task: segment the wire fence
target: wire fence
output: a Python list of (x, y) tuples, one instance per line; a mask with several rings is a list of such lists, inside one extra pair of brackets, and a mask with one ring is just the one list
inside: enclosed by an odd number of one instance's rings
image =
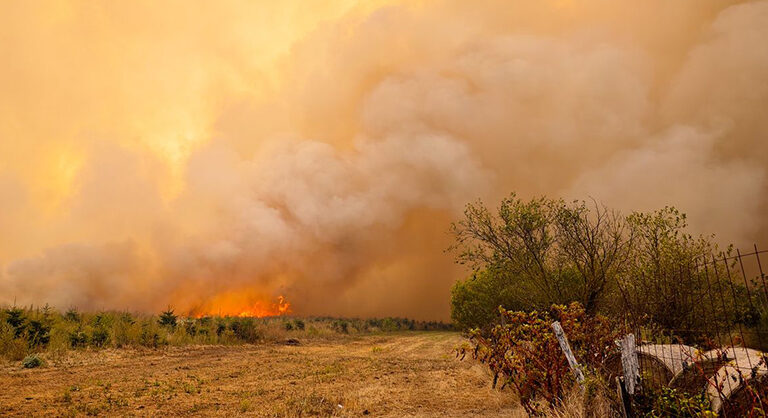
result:
[[(760, 250), (756, 245), (747, 252), (736, 250), (727, 254), (714, 255), (636, 278), (630, 283), (620, 284), (625, 314), (624, 323), (625, 333), (635, 335), (641, 388), (631, 401), (636, 404), (644, 402), (648, 394), (666, 390), (683, 392), (709, 403), (714, 411), (723, 416), (765, 416), (768, 409), (768, 368), (764, 352), (768, 352), (768, 289), (766, 275), (768, 264), (768, 250)], [(677, 409), (685, 406), (670, 404), (665, 412), (671, 416), (682, 413)]]

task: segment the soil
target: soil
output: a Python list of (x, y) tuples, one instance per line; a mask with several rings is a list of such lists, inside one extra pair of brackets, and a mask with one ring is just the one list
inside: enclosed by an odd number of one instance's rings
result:
[(22, 369), (19, 361), (0, 365), (0, 416), (209, 416), (213, 415), (272, 416), (524, 416), (511, 392), (491, 388), (491, 378), (486, 368), (470, 359), (456, 360), (454, 348), (463, 342), (460, 334), (445, 332), (412, 332), (358, 337), (348, 337), (330, 341), (302, 341), (298, 344), (266, 344), (262, 345), (169, 347), (155, 350), (115, 349), (96, 351), (70, 351), (46, 357), (46, 366), (34, 369)]

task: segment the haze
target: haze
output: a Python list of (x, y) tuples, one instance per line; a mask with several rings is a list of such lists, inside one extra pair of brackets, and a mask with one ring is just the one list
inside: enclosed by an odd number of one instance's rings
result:
[(447, 319), (449, 287), (468, 271), (451, 263), (447, 230), (467, 202), (480, 198), (492, 205), (507, 193), (598, 200), (627, 212), (673, 205), (688, 213), (692, 230), (741, 246), (768, 242), (766, 218), (768, 151), (768, 1), (679, 0), (429, 1), (16, 2), (0, 1), (0, 303), (40, 304), (87, 309), (212, 309), (285, 295), (296, 313), (355, 316), (392, 315), (431, 319)]

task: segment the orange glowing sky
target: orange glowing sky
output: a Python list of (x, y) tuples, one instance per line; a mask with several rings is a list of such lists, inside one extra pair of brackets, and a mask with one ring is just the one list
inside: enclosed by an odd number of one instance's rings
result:
[(642, 1), (402, 0), (162, 1), (100, 2), (55, 0), (44, 2), (0, 0), (0, 251), (0, 303), (50, 303), (62, 307), (159, 309), (171, 304), (182, 309), (222, 309), (214, 305), (270, 305), (283, 294), (297, 313), (352, 315), (401, 315), (446, 319), (449, 287), (464, 272), (442, 251), (450, 242), (445, 230), (467, 201), (482, 198), (493, 200), (509, 192), (583, 198), (589, 195), (624, 210), (676, 205), (689, 213), (693, 229), (748, 243), (767, 236), (763, 214), (766, 206), (768, 59), (761, 45), (768, 36), (768, 2), (720, 0)]

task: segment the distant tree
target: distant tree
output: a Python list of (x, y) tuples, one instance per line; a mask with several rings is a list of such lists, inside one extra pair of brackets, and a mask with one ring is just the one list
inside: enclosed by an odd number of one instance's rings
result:
[(174, 310), (169, 307), (167, 310), (162, 312), (159, 318), (158, 323), (162, 326), (176, 327), (177, 323), (178, 316), (174, 314)]
[(35, 320), (30, 320), (27, 329), (27, 339), (28, 343), (31, 348), (47, 346), (50, 340), (50, 336), (51, 326), (46, 321), (34, 319)]
[(67, 321), (72, 322), (80, 322), (81, 318), (80, 314), (76, 308), (72, 307), (67, 310), (64, 315), (64, 319)]
[(13, 328), (14, 332), (14, 337), (18, 338), (24, 334), (26, 330), (26, 319), (24, 315), (24, 311), (22, 309), (15, 307), (6, 310), (6, 316), (7, 314), (6, 322)]
[[(713, 337), (694, 330), (728, 329), (736, 324), (752, 327), (758, 326), (768, 309), (750, 298), (742, 279), (731, 276), (737, 269), (722, 264), (732, 248), (720, 251), (712, 236), (693, 236), (687, 232), (686, 216), (672, 206), (648, 213), (637, 212), (624, 216), (596, 202), (570, 202), (541, 198), (524, 201), (514, 195), (502, 200), (496, 211), (491, 211), (481, 202), (468, 204), (463, 218), (450, 227), (457, 241), (450, 248), (456, 255), (456, 262), (470, 265), (474, 271), (470, 277), (454, 284), (451, 297), (452, 319), (461, 328), (484, 328), (499, 321), (498, 308), (523, 311), (542, 310), (553, 304), (580, 303), (589, 315), (602, 311), (614, 317), (629, 315), (635, 320), (651, 323), (668, 330), (693, 330), (685, 339)], [(719, 260), (720, 268), (712, 268), (713, 256)], [(713, 294), (707, 292), (717, 292), (717, 303), (708, 300)], [(709, 303), (705, 313), (701, 303)]]
[(584, 202), (574, 202), (569, 205), (559, 203), (555, 217), (555, 240), (557, 244), (557, 257), (563, 258), (562, 266), (576, 272), (580, 294), (577, 299), (586, 309), (588, 313), (592, 313), (600, 306), (604, 305), (603, 297), (611, 295), (615, 289), (616, 281), (628, 271), (628, 263), (633, 252), (635, 233), (621, 214), (595, 202), (590, 207)]
[[(671, 206), (651, 213), (633, 213), (626, 219), (635, 237), (632, 255), (628, 263), (628, 273), (621, 278), (618, 284), (621, 292), (622, 310), (636, 317), (642, 316), (665, 329), (690, 330), (692, 334), (714, 328), (727, 329), (736, 322), (753, 326), (759, 315), (753, 308), (742, 279), (733, 275), (736, 269), (724, 269), (722, 257), (728, 256), (732, 250), (731, 246), (721, 252), (711, 236), (693, 236), (687, 232), (687, 216)], [(711, 266), (715, 258), (720, 268)]]
[(481, 202), (468, 204), (462, 220), (453, 224), (451, 229), (457, 241), (449, 249), (455, 252), (457, 262), (470, 265), (475, 271), (488, 270), (486, 279), (496, 277), (496, 284), (500, 289), (513, 291), (517, 301), (531, 309), (548, 306), (554, 303), (580, 302), (589, 313), (596, 310), (622, 270), (630, 253), (632, 232), (618, 213), (595, 203), (593, 210), (584, 202), (566, 203), (562, 200), (538, 198), (526, 202), (513, 194), (501, 202), (497, 210), (493, 213)]

